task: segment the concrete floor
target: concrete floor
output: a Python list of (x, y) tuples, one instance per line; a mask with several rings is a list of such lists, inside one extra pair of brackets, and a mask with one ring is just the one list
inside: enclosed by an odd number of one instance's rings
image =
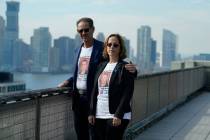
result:
[(210, 140), (210, 92), (202, 92), (204, 93), (200, 95), (185, 104), (179, 108), (176, 109), (170, 114), (141, 133), (135, 140)]

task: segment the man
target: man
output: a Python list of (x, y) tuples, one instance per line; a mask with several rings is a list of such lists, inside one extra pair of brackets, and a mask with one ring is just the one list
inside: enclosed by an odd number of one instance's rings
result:
[[(89, 126), (88, 122), (89, 108), (89, 104), (91, 91), (93, 87), (94, 74), (95, 74), (98, 64), (102, 61), (103, 43), (93, 38), (93, 34), (95, 29), (92, 19), (84, 17), (84, 18), (79, 19), (77, 22), (77, 30), (83, 42), (81, 46), (75, 51), (77, 57), (74, 66), (75, 66), (74, 73), (73, 77), (71, 77), (67, 80), (60, 84), (59, 87), (72, 87), (73, 91), (72, 103), (72, 107), (74, 114), (74, 125), (78, 140), (88, 140), (90, 139), (89, 132), (89, 127), (91, 128), (90, 131), (90, 135), (91, 133), (92, 140), (96, 140), (98, 139), (94, 137), (94, 133), (93, 126)], [(83, 60), (88, 61), (87, 72), (83, 74), (80, 73), (80, 65)], [(131, 64), (129, 64), (124, 67), (131, 72), (135, 73), (136, 71), (135, 65)]]

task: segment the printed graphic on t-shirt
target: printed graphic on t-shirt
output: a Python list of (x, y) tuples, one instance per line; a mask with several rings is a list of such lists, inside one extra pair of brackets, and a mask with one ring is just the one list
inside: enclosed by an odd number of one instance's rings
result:
[(108, 94), (109, 83), (111, 75), (112, 72), (110, 71), (106, 71), (102, 72), (102, 73), (99, 78), (99, 94)]
[(88, 70), (90, 57), (80, 57), (78, 68), (77, 84), (77, 88), (80, 89), (86, 89), (86, 85), (87, 77)]
[(77, 76), (78, 79), (76, 80), (82, 81), (86, 81), (88, 70), (89, 62), (90, 58), (88, 57), (81, 57), (79, 61), (78, 74), (78, 78)]
[(97, 97), (97, 101), (96, 114), (96, 118), (100, 118), (104, 119), (113, 118), (113, 114), (110, 114), (109, 109), (109, 88), (111, 76), (114, 69), (117, 63), (111, 63), (113, 64), (108, 63), (105, 68), (103, 72), (101, 74), (98, 79), (98, 93), (99, 93)]
[(77, 89), (86, 90), (87, 88), (87, 78), (89, 66), (89, 63), (93, 47), (87, 48), (82, 47), (81, 50), (81, 52), (79, 58), (78, 64), (77, 79), (76, 85)]
[(83, 75), (86, 74), (87, 74), (88, 70), (89, 63), (90, 57), (81, 57), (79, 63), (79, 74)]

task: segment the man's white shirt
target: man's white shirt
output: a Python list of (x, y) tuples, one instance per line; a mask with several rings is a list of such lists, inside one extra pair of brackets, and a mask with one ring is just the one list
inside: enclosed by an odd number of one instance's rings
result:
[(88, 89), (87, 88), (87, 77), (89, 65), (90, 58), (92, 53), (93, 47), (94, 46), (92, 46), (88, 48), (82, 47), (81, 49), (80, 58), (79, 56), (78, 66), (77, 81), (76, 83), (77, 89), (84, 90)]

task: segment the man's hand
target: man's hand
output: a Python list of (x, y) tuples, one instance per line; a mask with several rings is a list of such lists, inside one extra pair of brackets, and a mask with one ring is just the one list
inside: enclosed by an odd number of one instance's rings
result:
[(68, 81), (67, 80), (63, 82), (58, 85), (58, 87), (66, 87), (68, 85)]
[(91, 116), (88, 116), (88, 122), (92, 125), (96, 124), (95, 123), (95, 117), (93, 115), (89, 115)]
[(137, 65), (133, 64), (130, 63), (125, 65), (126, 70), (127, 70), (132, 73), (135, 73), (137, 71), (136, 66)]
[(113, 126), (119, 126), (121, 123), (121, 119), (117, 118), (118, 117), (113, 117), (113, 121), (112, 122)]

